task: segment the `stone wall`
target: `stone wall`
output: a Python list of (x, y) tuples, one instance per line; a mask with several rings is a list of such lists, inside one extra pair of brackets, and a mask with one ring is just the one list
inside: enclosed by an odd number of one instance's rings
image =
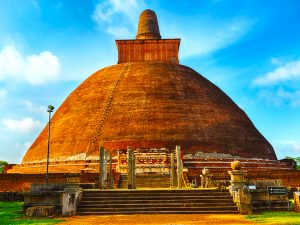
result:
[[(41, 184), (45, 182), (45, 174), (0, 174), (0, 192), (15, 191), (28, 191), (32, 183), (39, 183)], [(283, 185), (290, 187), (300, 187), (300, 171), (279, 171), (248, 171), (246, 175), (246, 180), (263, 180), (280, 179), (283, 181)], [(98, 181), (99, 173), (83, 173), (79, 175), (81, 183), (94, 183)], [(65, 183), (67, 180), (66, 174), (52, 173), (54, 174), (49, 174), (49, 183)], [(213, 179), (218, 180), (229, 180), (230, 177), (227, 171), (221, 170), (212, 171)], [(188, 173), (188, 177), (191, 179), (197, 177), (198, 179), (202, 169), (189, 169)]]
[[(283, 183), (284, 186), (291, 187), (300, 187), (300, 170), (292, 170), (286, 171), (282, 170), (262, 171), (257, 170), (259, 171), (247, 171), (245, 178), (247, 180), (264, 180), (281, 179)], [(229, 176), (228, 172), (221, 169), (217, 170), (216, 169), (211, 172), (212, 174), (212, 179), (217, 180), (230, 180), (230, 176)], [(188, 174), (189, 179), (192, 179), (199, 178), (202, 169), (198, 168), (200, 169), (189, 169)]]
[(23, 202), (24, 200), (24, 196), (22, 192), (14, 192), (8, 191), (10, 192), (0, 192), (0, 202), (14, 202), (18, 201), (19, 202)]
[[(191, 154), (187, 154), (183, 156), (183, 162), (185, 167), (189, 169), (194, 169), (207, 167), (211, 170), (217, 170), (227, 171), (231, 169), (231, 162), (237, 158), (235, 157), (227, 158), (222, 156), (229, 154), (215, 153), (217, 152), (211, 153), (207, 153), (197, 152), (194, 156)], [(275, 160), (264, 159), (252, 158), (242, 158), (238, 157), (237, 159), (241, 162), (244, 170), (250, 171), (254, 171), (258, 170), (262, 171), (285, 170), (294, 170), (294, 168), (286, 163)]]
[[(45, 181), (45, 174), (0, 174), (0, 192), (15, 191), (27, 191), (31, 188), (31, 184), (43, 184)], [(81, 183), (94, 183), (98, 181), (99, 174), (97, 173), (87, 173), (85, 174), (79, 174)], [(67, 179), (66, 174), (56, 173), (52, 173), (54, 174), (49, 174), (49, 183), (66, 183)]]

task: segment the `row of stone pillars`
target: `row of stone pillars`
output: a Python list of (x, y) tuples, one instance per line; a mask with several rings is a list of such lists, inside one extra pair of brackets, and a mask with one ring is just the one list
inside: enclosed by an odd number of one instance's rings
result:
[[(176, 151), (177, 171), (176, 170), (177, 174), (175, 172), (175, 158), (174, 153), (171, 153), (171, 160), (170, 179), (170, 187), (175, 189), (176, 185), (176, 174), (177, 176), (177, 188), (182, 188), (182, 178), (183, 164), (181, 158), (181, 151), (180, 146), (176, 146)], [(128, 189), (136, 189), (136, 183), (135, 164), (135, 157), (133, 153), (133, 150), (129, 147), (128, 146), (127, 152), (128, 172)]]
[[(105, 148), (101, 146), (100, 149), (99, 162), (100, 167), (99, 168), (99, 188), (101, 189), (108, 188), (113, 189), (114, 187), (114, 181), (112, 171), (112, 154), (108, 153), (107, 150), (103, 149)], [(109, 162), (109, 167), (107, 170), (107, 164)]]
[[(100, 163), (99, 174), (99, 189), (108, 188), (106, 187), (113, 188), (114, 186), (114, 182), (112, 174), (112, 154), (109, 154), (101, 145), (100, 150), (100, 155), (99, 159)], [(171, 153), (171, 158), (170, 181), (170, 187), (175, 189), (176, 185), (176, 174), (177, 176), (177, 188), (182, 188), (182, 183), (183, 185), (182, 178), (183, 164), (181, 158), (181, 151), (180, 146), (176, 146), (175, 155), (176, 153), (176, 160), (177, 164), (176, 166), (177, 170), (175, 174), (175, 157), (174, 153)], [(136, 184), (135, 161), (135, 157), (132, 148), (128, 147), (127, 150), (128, 175), (128, 189), (136, 189)], [(109, 172), (107, 172), (107, 163), (109, 160)]]

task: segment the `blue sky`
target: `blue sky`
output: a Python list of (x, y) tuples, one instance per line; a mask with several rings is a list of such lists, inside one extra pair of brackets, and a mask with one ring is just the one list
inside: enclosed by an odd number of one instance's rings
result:
[(71, 91), (96, 70), (117, 63), (117, 53), (114, 39), (135, 39), (138, 17), (141, 11), (148, 8), (157, 12), (162, 38), (181, 38), (180, 55), (180, 63), (189, 66), (216, 84), (236, 102), (248, 115), (256, 126), (275, 148), (278, 158), (300, 155), (300, 4), (298, 0), (263, 0), (242, 1), (232, 0), (162, 1), (130, 0), (108, 0), (104, 1), (90, 0), (23, 0), (0, 0), (0, 159), (13, 163), (19, 163), (26, 151), (47, 122), (47, 105), (51, 104), (58, 108)]

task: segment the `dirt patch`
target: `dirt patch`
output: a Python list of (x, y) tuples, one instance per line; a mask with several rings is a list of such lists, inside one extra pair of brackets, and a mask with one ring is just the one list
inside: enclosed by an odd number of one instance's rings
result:
[(221, 215), (215, 214), (182, 214), (184, 215), (178, 214), (167, 215), (159, 214), (153, 215), (121, 215), (99, 216), (84, 216), (64, 217), (65, 222), (60, 223), (58, 224), (65, 225), (127, 225), (138, 224), (142, 225), (146, 224), (148, 225), (152, 224), (165, 225), (192, 225), (205, 224), (212, 225), (216, 224), (225, 225), (239, 225), (256, 224), (256, 223), (245, 220), (244, 216), (236, 214), (219, 214)]

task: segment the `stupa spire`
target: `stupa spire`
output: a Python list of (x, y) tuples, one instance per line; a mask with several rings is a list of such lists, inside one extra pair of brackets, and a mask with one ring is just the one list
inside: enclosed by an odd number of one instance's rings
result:
[(137, 31), (136, 39), (161, 39), (161, 37), (158, 24), (157, 17), (154, 11), (147, 9), (141, 13), (141, 14), (139, 18), (138, 30)]
[(137, 32), (136, 39), (126, 40), (116, 40), (118, 51), (118, 63), (137, 62), (152, 61), (156, 61), (172, 63), (179, 64), (178, 55), (179, 47), (180, 43), (180, 39), (161, 39), (159, 28), (156, 15), (154, 11), (147, 9), (140, 14), (138, 28)]

